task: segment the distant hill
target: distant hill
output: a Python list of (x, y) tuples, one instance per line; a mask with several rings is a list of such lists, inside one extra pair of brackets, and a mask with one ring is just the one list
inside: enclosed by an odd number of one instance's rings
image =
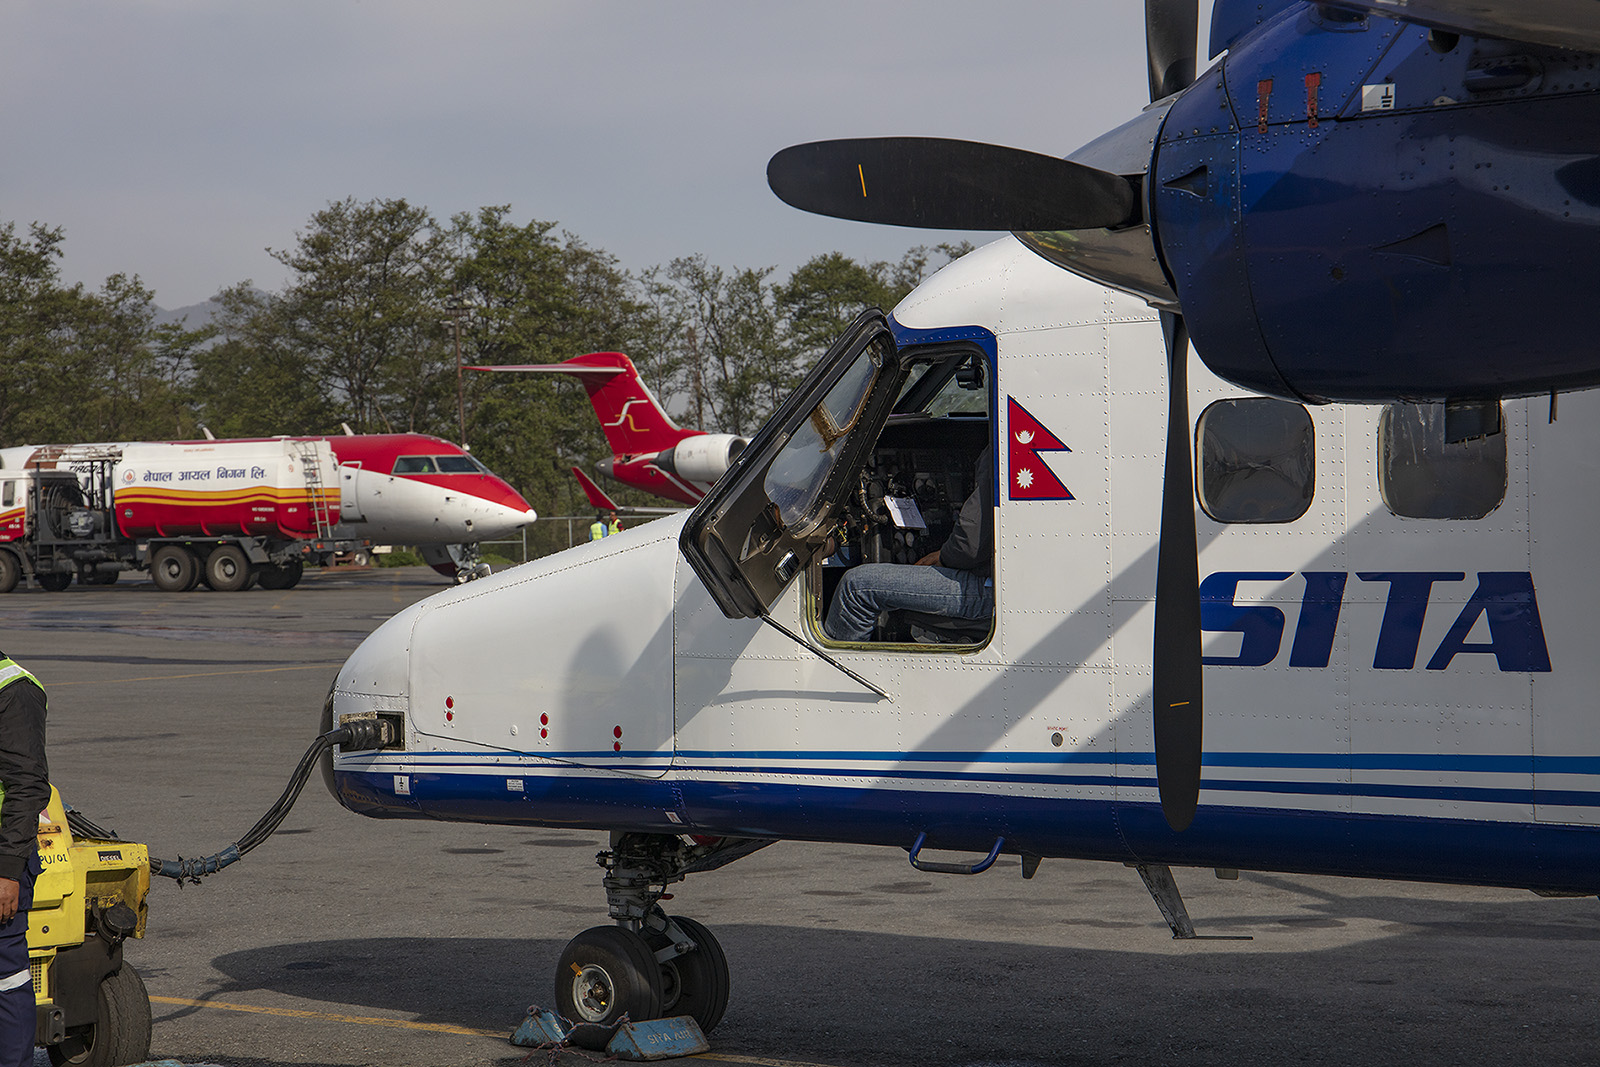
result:
[(209, 323), (211, 319), (221, 311), (221, 305), (212, 299), (204, 302), (170, 310), (156, 307), (155, 325), (165, 325), (175, 323), (182, 323), (186, 329), (197, 329)]

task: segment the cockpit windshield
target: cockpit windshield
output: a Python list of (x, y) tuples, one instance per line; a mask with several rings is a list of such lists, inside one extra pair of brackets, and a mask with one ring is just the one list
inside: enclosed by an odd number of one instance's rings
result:
[(960, 354), (938, 360), (915, 363), (896, 400), (893, 410), (894, 415), (920, 414), (930, 416), (988, 416), (988, 391), (984, 386), (983, 362), (976, 356)]
[(472, 457), (464, 455), (446, 455), (442, 456), (403, 456), (396, 459), (392, 472), (396, 475), (421, 474), (488, 473), (487, 469)]

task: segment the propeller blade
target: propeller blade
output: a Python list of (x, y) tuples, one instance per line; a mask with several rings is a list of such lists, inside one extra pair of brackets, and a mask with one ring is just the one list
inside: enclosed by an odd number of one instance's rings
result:
[(1158, 100), (1187, 87), (1194, 81), (1196, 70), (1195, 58), (1198, 34), (1198, 0), (1145, 0), (1147, 57), (1151, 101)]
[(891, 137), (823, 141), (792, 146), (777, 153), (768, 164), (768, 183), (779, 198), (794, 207), (819, 214), (865, 222), (923, 228), (973, 230), (1064, 230), (1109, 227), (1125, 222), (1135, 213), (1133, 187), (1124, 177), (1058, 158), (1002, 146), (939, 138)]
[(1192, 453), (1187, 397), (1188, 332), (1181, 315), (1162, 312), (1168, 359), (1169, 414), (1158, 559), (1153, 662), (1153, 702), (1156, 773), (1163, 814), (1174, 831), (1181, 831), (1191, 823), (1197, 809), (1200, 784), (1203, 711), (1199, 581), (1193, 494)]

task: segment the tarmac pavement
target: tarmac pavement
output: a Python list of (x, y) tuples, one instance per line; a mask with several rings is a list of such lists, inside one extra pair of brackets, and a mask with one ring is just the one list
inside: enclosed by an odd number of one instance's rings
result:
[[(731, 866), (678, 884), (671, 910), (706, 921), (724, 945), (732, 970), (732, 1002), (705, 1061), (766, 1067), (1030, 1067), (1048, 1064), (1577, 1064), (1594, 1062), (1600, 1042), (1600, 904), (1594, 898), (1546, 900), (1515, 891), (1250, 873), (1222, 882), (1205, 870), (1176, 873), (1201, 933), (1251, 935), (1252, 941), (1175, 942), (1135, 872), (1113, 864), (1048, 860), (1025, 882), (1014, 858), (973, 879), (916, 873), (901, 850), (781, 843)], [(545, 1063), (505, 1040), (531, 1004), (549, 1004), (554, 963), (570, 936), (607, 920), (594, 857), (603, 833), (366, 819), (340, 809), (314, 776), (280, 831), (241, 862), (193, 887), (160, 879), (151, 891), (148, 936), (126, 948), (153, 996), (153, 1057), (245, 1067), (372, 1064), (393, 1067)], [(0, 646), (42, 678), (49, 692), (51, 775), (70, 805), (164, 858), (213, 854), (241, 836), (276, 799), (317, 729), (320, 706), (338, 667), (363, 636), (394, 611), (444, 587), (430, 570), (311, 571), (294, 591), (164, 594), (145, 580), (51, 594), (23, 588), (0, 599)]]

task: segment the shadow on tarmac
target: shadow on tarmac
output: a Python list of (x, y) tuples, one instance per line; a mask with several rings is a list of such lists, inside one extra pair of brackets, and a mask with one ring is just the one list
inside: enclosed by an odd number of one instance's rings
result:
[[(1154, 931), (1132, 934), (1152, 951), (1104, 951), (764, 925), (716, 926), (732, 967), (733, 995), (726, 1019), (713, 1038), (716, 1052), (825, 1064), (988, 1065), (1139, 1063), (1463, 1063), (1492, 1050), (1496, 1065), (1586, 1063), (1600, 1032), (1595, 1003), (1593, 942), (1600, 939), (1590, 901), (1476, 904), (1419, 924), (1420, 901), (1399, 897), (1325, 897), (1313, 914), (1231, 918), (1227, 930), (1255, 932), (1257, 942), (1173, 945)], [(217, 1000), (262, 991), (351, 1011), (400, 1012), (423, 1021), (510, 1032), (531, 1003), (548, 1003), (554, 963), (566, 939), (510, 938), (372, 938), (283, 944), (223, 955), (212, 964), (232, 981), (209, 994)], [(1278, 950), (1295, 930), (1349, 924), (1381, 931), (1370, 939), (1323, 950)], [(158, 1025), (200, 1009), (158, 1010)]]

